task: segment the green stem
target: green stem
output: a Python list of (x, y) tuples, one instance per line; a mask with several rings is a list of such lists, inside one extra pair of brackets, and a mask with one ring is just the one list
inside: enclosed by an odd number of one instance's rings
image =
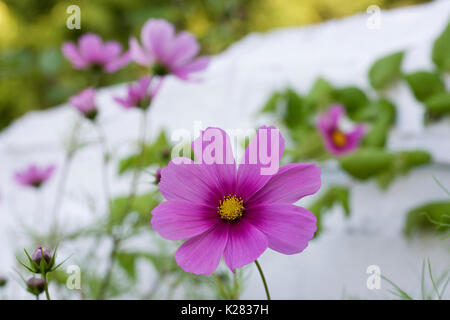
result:
[(105, 200), (107, 201), (107, 206), (109, 214), (111, 211), (111, 196), (109, 187), (108, 170), (108, 154), (109, 152), (106, 140), (106, 136), (100, 124), (95, 124), (97, 125), (94, 125), (97, 131), (100, 143), (102, 148), (103, 158), (102, 173), (102, 177)]
[(81, 125), (81, 120), (78, 120), (75, 125), (72, 132), (69, 143), (68, 150), (67, 150), (62, 169), (60, 179), (58, 183), (55, 200), (53, 208), (53, 218), (55, 219), (54, 223), (53, 232), (57, 238), (58, 237), (59, 227), (59, 212), (61, 208), (63, 201), (66, 186), (70, 169), (72, 162), (72, 160), (77, 148), (76, 143), (77, 135), (79, 128)]
[[(142, 121), (140, 131), (141, 146), (140, 153), (138, 157), (132, 180), (131, 188), (130, 193), (127, 199), (124, 212), (127, 213), (131, 208), (135, 197), (137, 192), (137, 185), (141, 171), (141, 165), (145, 147), (146, 127), (147, 112), (143, 112)], [(109, 285), (111, 278), (115, 260), (121, 241), (120, 237), (113, 235), (113, 247), (112, 247), (109, 259), (109, 265), (108, 265), (105, 277), (101, 285), (97, 298), (99, 300), (103, 299)]]
[(258, 261), (256, 260), (255, 259), (255, 263), (259, 272), (264, 285), (265, 290), (267, 298), (267, 300), (271, 300), (271, 299), (268, 287), (264, 274), (260, 265)]
[(45, 281), (45, 283), (44, 288), (47, 300), (51, 300), (50, 297), (48, 289), (47, 274), (45, 273), (44, 272), (43, 277)]

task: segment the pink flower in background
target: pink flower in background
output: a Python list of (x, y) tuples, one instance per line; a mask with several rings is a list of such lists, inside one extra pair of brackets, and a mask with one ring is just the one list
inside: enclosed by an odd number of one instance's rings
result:
[(127, 95), (125, 98), (115, 97), (115, 101), (117, 102), (127, 109), (135, 107), (145, 109), (149, 106), (151, 101), (156, 95), (161, 85), (162, 81), (161, 78), (158, 82), (157, 85), (152, 88), (151, 86), (152, 78), (151, 76), (145, 76), (140, 79), (134, 84), (129, 86), (128, 89)]
[(56, 167), (53, 165), (44, 168), (40, 168), (35, 165), (31, 165), (24, 170), (15, 173), (14, 179), (20, 184), (24, 186), (29, 186), (37, 188), (41, 186), (45, 182), (50, 179)]
[(92, 66), (101, 66), (106, 72), (111, 73), (115, 72), (130, 62), (130, 55), (128, 52), (122, 55), (122, 47), (117, 41), (111, 41), (103, 43), (102, 39), (96, 34), (89, 33), (80, 37), (78, 41), (78, 46), (72, 42), (65, 42), (62, 46), (62, 51), (64, 55), (72, 64), (77, 69), (85, 69)]
[(357, 125), (354, 129), (348, 132), (344, 132), (339, 126), (339, 122), (345, 115), (345, 111), (341, 105), (333, 105), (325, 113), (319, 116), (318, 124), (318, 128), (323, 138), (326, 149), (331, 153), (335, 155), (341, 155), (355, 150), (359, 145), (365, 133), (365, 127), (361, 124)]
[[(261, 175), (261, 168), (265, 166), (260, 159), (252, 162), (245, 160), (256, 156), (256, 151), (268, 144), (267, 139), (259, 139), (261, 130), (265, 131), (277, 130), (276, 140), (279, 147), (269, 149), (281, 158), (284, 150), (284, 140), (275, 127), (260, 127), (257, 135), (250, 143), (238, 168), (235, 161), (207, 164), (204, 160), (196, 163), (186, 158), (174, 158), (168, 166), (162, 169), (159, 189), (167, 201), (160, 204), (153, 210), (152, 227), (163, 237), (170, 240), (178, 240), (187, 239), (176, 252), (175, 257), (178, 264), (184, 271), (197, 274), (212, 274), (218, 265), (222, 256), (229, 268), (233, 271), (254, 261), (268, 248), (286, 254), (295, 254), (304, 250), (317, 229), (315, 216), (307, 210), (293, 204), (303, 197), (316, 193), (321, 185), (321, 169), (313, 164), (290, 164), (283, 166), (274, 175)], [(197, 159), (205, 159), (204, 155), (210, 152), (210, 145), (205, 143), (203, 137), (208, 135), (214, 130), (219, 131), (223, 137), (223, 151), (228, 155), (232, 155), (230, 139), (224, 131), (216, 128), (207, 128), (194, 143), (202, 148), (193, 148)]]
[(94, 120), (97, 115), (97, 109), (95, 99), (96, 92), (94, 88), (90, 87), (73, 96), (69, 100), (69, 104), (76, 108), (80, 112), (89, 119)]
[(181, 32), (176, 35), (173, 25), (162, 19), (149, 19), (142, 28), (141, 34), (142, 48), (135, 38), (130, 39), (130, 49), (131, 59), (141, 65), (151, 67), (154, 74), (161, 76), (172, 74), (183, 80), (189, 80), (191, 74), (205, 69), (208, 65), (210, 60), (207, 56), (196, 57), (199, 52), (200, 48), (194, 36), (188, 32)]

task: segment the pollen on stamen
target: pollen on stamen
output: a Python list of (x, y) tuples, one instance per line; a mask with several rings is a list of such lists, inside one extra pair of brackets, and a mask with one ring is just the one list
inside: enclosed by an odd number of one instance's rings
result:
[(234, 195), (224, 196), (224, 199), (219, 201), (218, 211), (217, 211), (221, 218), (228, 221), (235, 221), (242, 217), (244, 210), (244, 206), (242, 198)]
[(338, 130), (334, 130), (331, 135), (333, 142), (336, 146), (341, 147), (345, 146), (347, 142), (347, 139), (345, 135), (342, 131)]

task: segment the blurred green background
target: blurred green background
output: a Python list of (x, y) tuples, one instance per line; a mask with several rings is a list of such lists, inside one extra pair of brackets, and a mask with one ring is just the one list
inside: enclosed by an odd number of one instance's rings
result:
[[(69, 96), (89, 85), (89, 78), (84, 71), (73, 70), (69, 62), (65, 60), (60, 51), (61, 44), (65, 41), (77, 39), (82, 33), (93, 32), (100, 34), (106, 40), (118, 40), (127, 49), (130, 35), (138, 35), (142, 25), (150, 17), (164, 18), (175, 24), (178, 29), (187, 29), (196, 35), (201, 43), (203, 54), (215, 54), (221, 51), (250, 32), (261, 32), (280, 27), (306, 25), (365, 11), (369, 5), (375, 4), (383, 8), (390, 8), (421, 3), (429, 0), (243, 0), (74, 0), (0, 0), (0, 130), (6, 127), (16, 118), (33, 109), (44, 109), (65, 102)], [(109, 76), (106, 85), (135, 80), (140, 72), (137, 67), (131, 65), (116, 73)], [(77, 4), (81, 9), (81, 30), (70, 30), (66, 28), (67, 6)]]

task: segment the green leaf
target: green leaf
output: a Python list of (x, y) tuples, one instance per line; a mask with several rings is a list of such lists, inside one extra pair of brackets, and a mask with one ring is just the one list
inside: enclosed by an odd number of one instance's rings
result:
[(402, 151), (395, 154), (394, 158), (393, 165), (382, 172), (376, 177), (378, 183), (381, 188), (386, 189), (394, 180), (399, 174), (406, 175), (412, 168), (430, 163), (432, 158), (428, 152), (419, 150), (415, 150), (411, 151)]
[(395, 165), (398, 171), (403, 174), (407, 174), (412, 168), (430, 163), (432, 159), (431, 155), (427, 151), (415, 150), (413, 151), (403, 151), (396, 154)]
[(399, 77), (401, 74), (401, 66), (404, 55), (404, 51), (401, 51), (381, 58), (376, 61), (372, 66), (369, 71), (369, 77), (370, 83), (374, 89), (382, 89), (386, 87)]
[(443, 32), (435, 41), (433, 47), (432, 55), (432, 59), (436, 66), (441, 70), (446, 72), (450, 72), (450, 22)]
[(450, 230), (450, 202), (434, 202), (422, 205), (409, 211), (405, 222), (404, 231), (407, 236), (411, 236), (413, 233), (420, 232), (428, 232), (432, 231), (443, 232)]
[(322, 230), (322, 220), (325, 213), (335, 205), (340, 205), (344, 210), (345, 216), (350, 217), (349, 193), (349, 189), (347, 187), (334, 185), (328, 188), (326, 192), (309, 207), (309, 210), (316, 216), (317, 220), (317, 230), (315, 236), (317, 237)]
[(294, 147), (287, 150), (287, 154), (292, 158), (291, 161), (296, 161), (316, 159), (322, 159), (328, 156), (323, 144), (323, 140), (320, 134), (317, 130), (301, 130), (305, 128), (299, 128), (296, 130), (292, 130), (291, 135), (295, 143)]
[(123, 159), (119, 163), (119, 173), (120, 175), (137, 168), (140, 163), (140, 169), (153, 165), (157, 165), (161, 167), (166, 166), (170, 160), (170, 155), (171, 147), (167, 139), (166, 135), (164, 131), (162, 131), (154, 143), (149, 145), (144, 146), (143, 154), (140, 153), (132, 155)]
[(440, 76), (436, 73), (425, 71), (419, 71), (405, 75), (405, 79), (411, 88), (417, 100), (424, 101), (433, 96), (437, 94), (441, 93), (445, 91), (445, 86)]
[(431, 97), (425, 101), (425, 105), (428, 115), (432, 118), (440, 117), (447, 114), (450, 114), (450, 92), (446, 92), (444, 93), (440, 93), (435, 95)]
[(366, 148), (362, 148), (352, 153), (344, 156), (339, 160), (341, 168), (347, 172), (355, 178), (362, 180), (365, 180), (378, 174), (389, 168), (393, 165), (394, 155), (386, 151), (379, 149)]
[(138, 257), (138, 254), (129, 252), (120, 251), (116, 253), (118, 264), (127, 274), (132, 280), (136, 279), (136, 261)]
[(159, 203), (159, 201), (155, 195), (155, 193), (148, 193), (141, 195), (136, 196), (130, 201), (128, 196), (120, 197), (113, 200), (111, 206), (111, 211), (109, 219), (109, 224), (111, 228), (111, 226), (121, 224), (127, 216), (131, 213), (135, 213), (139, 216), (134, 226), (139, 226), (144, 225), (149, 223), (152, 217), (151, 212)]
[(292, 89), (287, 89), (285, 93), (285, 101), (286, 105), (284, 114), (283, 119), (284, 122), (288, 128), (293, 128), (301, 126), (306, 123), (308, 119), (307, 114), (308, 113), (305, 106), (304, 99), (300, 96)]
[(278, 92), (274, 92), (270, 97), (263, 108), (262, 108), (260, 112), (263, 113), (272, 113), (276, 111), (278, 106), (280, 102), (280, 98), (282, 98), (282, 95)]
[(316, 111), (319, 110), (324, 110), (328, 108), (330, 104), (332, 104), (335, 100), (335, 94), (333, 86), (329, 82), (322, 78), (318, 78), (308, 94), (305, 98), (306, 101), (309, 106)]
[(352, 114), (359, 110), (363, 108), (369, 103), (369, 99), (368, 99), (366, 94), (362, 90), (357, 87), (351, 86), (342, 88), (335, 90), (336, 101), (343, 104), (349, 116), (352, 117)]
[(364, 108), (358, 110), (354, 115), (353, 120), (361, 122), (382, 122), (388, 125), (394, 124), (396, 117), (396, 109), (394, 104), (390, 101), (386, 99), (381, 99), (370, 103)]
[(390, 125), (383, 121), (379, 121), (374, 124), (370, 130), (364, 137), (362, 143), (363, 146), (370, 147), (384, 147), (386, 143), (390, 128)]

